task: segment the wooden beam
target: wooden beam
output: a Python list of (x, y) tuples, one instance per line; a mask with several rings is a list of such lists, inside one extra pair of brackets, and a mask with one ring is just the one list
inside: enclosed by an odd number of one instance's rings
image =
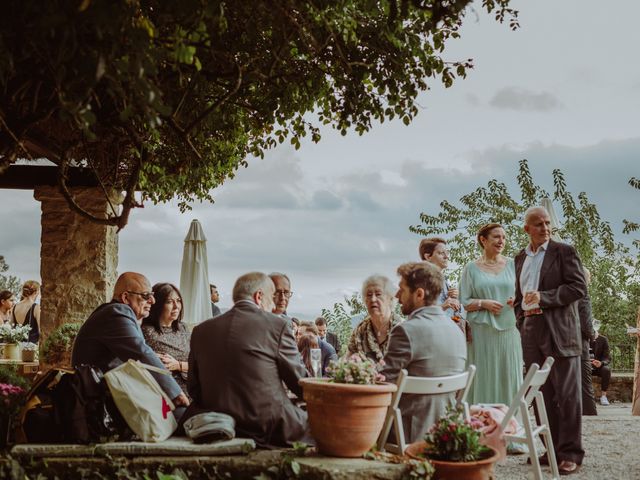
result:
[[(58, 166), (18, 165), (10, 165), (4, 172), (0, 174), (0, 189), (15, 189), (32, 190), (38, 186), (57, 186)], [(68, 187), (97, 187), (99, 183), (95, 175), (91, 169), (85, 168), (73, 167), (68, 170), (69, 174), (69, 178), (67, 183)]]

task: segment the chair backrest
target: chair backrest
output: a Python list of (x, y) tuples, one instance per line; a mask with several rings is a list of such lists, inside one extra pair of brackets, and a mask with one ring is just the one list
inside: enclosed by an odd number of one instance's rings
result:
[(547, 379), (551, 370), (552, 365), (555, 361), (553, 357), (547, 357), (541, 368), (536, 362), (531, 365), (520, 388), (514, 397), (504, 418), (501, 424), (503, 431), (506, 429), (511, 419), (515, 414), (523, 400), (529, 407), (534, 400), (538, 392)]
[(440, 394), (456, 392), (461, 392), (460, 398), (465, 398), (466, 394), (475, 374), (476, 366), (470, 365), (467, 371), (458, 374), (440, 377), (412, 377), (407, 375), (407, 371), (403, 369), (401, 373), (401, 378), (405, 381), (399, 380), (399, 391), (402, 386), (402, 393), (415, 394)]

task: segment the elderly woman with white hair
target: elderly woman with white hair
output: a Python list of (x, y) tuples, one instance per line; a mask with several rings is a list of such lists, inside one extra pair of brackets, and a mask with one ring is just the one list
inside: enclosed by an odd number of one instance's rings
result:
[(351, 336), (348, 347), (348, 354), (361, 353), (376, 362), (381, 361), (386, 353), (391, 330), (394, 326), (403, 321), (402, 317), (393, 312), (394, 308), (396, 288), (388, 277), (380, 275), (372, 275), (365, 280), (362, 287), (362, 294), (368, 313), (364, 320), (356, 327)]

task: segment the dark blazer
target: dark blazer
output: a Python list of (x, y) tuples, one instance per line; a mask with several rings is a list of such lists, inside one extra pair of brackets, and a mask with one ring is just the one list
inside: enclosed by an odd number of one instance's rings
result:
[[(579, 356), (582, 351), (582, 341), (577, 302), (587, 294), (587, 289), (582, 265), (574, 247), (564, 243), (550, 240), (541, 269), (538, 288), (541, 298), (539, 304), (543, 311), (544, 318), (553, 339), (555, 352), (559, 357)], [(516, 287), (514, 307), (519, 326), (525, 318), (521, 305), (523, 297), (520, 285), (520, 276), (526, 255), (524, 248), (515, 258), (516, 278)]]
[[(72, 352), (72, 366), (78, 366), (84, 364), (96, 366), (105, 372), (130, 359), (138, 360), (144, 363), (164, 369), (164, 365), (150, 347), (146, 344), (140, 327), (133, 311), (128, 305), (116, 302), (112, 302), (99, 306), (83, 324), (75, 339)], [(166, 375), (150, 372), (171, 399), (175, 398), (183, 391), (170, 374)]]
[(233, 308), (219, 316), (197, 325), (192, 332), (187, 385), (189, 393), (197, 407), (231, 415), (236, 421), (237, 436), (253, 438), (259, 446), (283, 446), (302, 439), (307, 429), (307, 414), (289, 399), (283, 384), (300, 398), (303, 391), (297, 382), (307, 374), (287, 319), (262, 310), (253, 302), (241, 299)]
[(328, 341), (318, 338), (319, 342), (319, 347), (321, 350), (322, 376), (326, 376), (328, 366), (332, 360), (337, 360), (338, 358), (337, 354), (334, 348)]
[(585, 360), (590, 360), (589, 352), (591, 339), (594, 337), (595, 333), (593, 328), (592, 315), (592, 311), (589, 294), (578, 301), (578, 307), (580, 322), (582, 342), (582, 358)]
[(593, 351), (594, 359), (601, 361), (603, 365), (607, 365), (611, 362), (610, 353), (610, 349), (608, 340), (605, 336), (599, 335), (595, 340), (591, 341), (591, 348)]
[(338, 337), (335, 333), (331, 332), (327, 332), (325, 337), (325, 341), (329, 343), (334, 348), (336, 353), (339, 354), (340, 352), (340, 343)]

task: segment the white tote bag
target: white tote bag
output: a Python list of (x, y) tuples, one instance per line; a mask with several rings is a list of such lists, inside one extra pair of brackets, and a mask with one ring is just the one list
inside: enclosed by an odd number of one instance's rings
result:
[(127, 362), (105, 373), (105, 378), (115, 403), (122, 415), (133, 432), (146, 442), (157, 442), (164, 441), (173, 434), (177, 427), (177, 423), (172, 412), (176, 407), (148, 370), (169, 375), (168, 371), (154, 366), (148, 365), (136, 360), (129, 359)]

